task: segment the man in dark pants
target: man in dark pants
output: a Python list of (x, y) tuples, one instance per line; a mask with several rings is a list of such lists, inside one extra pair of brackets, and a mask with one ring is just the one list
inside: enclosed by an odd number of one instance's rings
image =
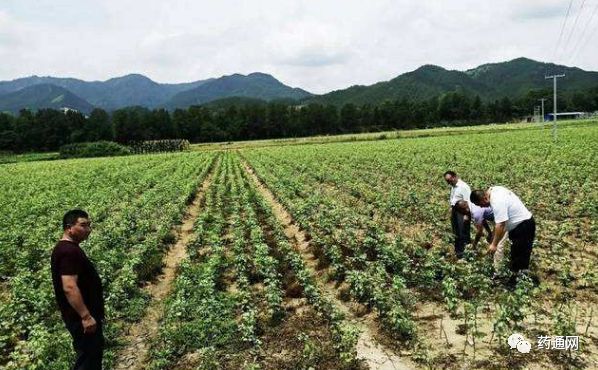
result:
[(104, 343), (102, 324), (104, 317), (104, 311), (103, 290), (100, 278), (94, 266), (79, 245), (82, 241), (86, 240), (91, 232), (91, 224), (88, 214), (81, 210), (71, 210), (63, 216), (63, 236), (57, 243), (52, 253), (51, 260), (52, 277), (55, 295), (64, 322), (73, 339), (73, 346), (76, 353), (76, 360), (72, 370), (91, 370), (101, 369)]
[(454, 243), (455, 252), (458, 259), (462, 258), (465, 246), (471, 242), (470, 229), (470, 218), (457, 211), (456, 206), (457, 202), (461, 200), (468, 200), (471, 192), (469, 185), (460, 179), (454, 171), (446, 171), (443, 176), (445, 180), (451, 187), (449, 201), (451, 209), (451, 222), (453, 233), (455, 238)]
[(519, 198), (513, 192), (506, 188), (501, 186), (494, 186), (485, 191), (481, 190), (476, 190), (472, 192), (470, 198), (471, 202), (481, 207), (491, 207), (494, 214), (495, 222), (495, 228), (492, 242), (490, 244), (488, 249), (490, 253), (495, 253), (498, 245), (506, 231), (511, 241), (511, 270), (515, 273), (529, 269), (530, 260), (536, 228), (536, 224), (531, 212), (525, 206)]

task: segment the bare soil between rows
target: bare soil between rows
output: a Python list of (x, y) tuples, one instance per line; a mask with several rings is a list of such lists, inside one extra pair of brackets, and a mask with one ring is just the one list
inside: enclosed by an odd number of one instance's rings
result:
[[(324, 281), (317, 257), (311, 251), (311, 247), (307, 235), (294, 221), (292, 216), (276, 198), (270, 190), (258, 177), (250, 166), (244, 161), (243, 166), (255, 184), (260, 193), (272, 207), (275, 216), (283, 226), (287, 237), (291, 240), (313, 274), (323, 294), (328, 298), (346, 315), (346, 319), (361, 331), (357, 346), (357, 358), (363, 360), (370, 369), (391, 370), (391, 369), (404, 370), (418, 368), (411, 361), (396, 354), (393, 349), (384, 345), (377, 339), (380, 335), (372, 313), (364, 314), (363, 308), (356, 304), (353, 310), (350, 304), (344, 302), (338, 298), (339, 292), (334, 283)], [(357, 313), (354, 311), (362, 311)]]
[(195, 221), (199, 216), (205, 193), (212, 181), (212, 173), (210, 173), (200, 186), (191, 203), (187, 208), (181, 225), (173, 229), (176, 243), (171, 246), (163, 258), (163, 266), (162, 273), (153, 281), (149, 283), (143, 288), (149, 295), (151, 300), (143, 318), (137, 323), (132, 324), (127, 333), (122, 339), (127, 344), (119, 353), (115, 362), (114, 370), (140, 370), (145, 368), (151, 338), (156, 336), (164, 311), (164, 300), (172, 290), (173, 282), (176, 276), (178, 267), (187, 255), (186, 248), (189, 243), (194, 238), (193, 228)]

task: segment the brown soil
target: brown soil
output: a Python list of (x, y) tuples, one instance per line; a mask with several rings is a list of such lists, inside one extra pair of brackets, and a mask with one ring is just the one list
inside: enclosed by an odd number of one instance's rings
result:
[(0, 282), (0, 300), (5, 299), (7, 299), (10, 295), (9, 291), (9, 287), (8, 283)]
[[(478, 316), (478, 327), (481, 337), (476, 338), (476, 349), (474, 354), (471, 335), (466, 337), (463, 329), (464, 321), (461, 317), (455, 318), (449, 316), (443, 305), (433, 302), (424, 302), (418, 299), (419, 303), (414, 318), (420, 333), (426, 334), (420, 339), (427, 349), (427, 356), (435, 368), (450, 369), (476, 368), (485, 369), (501, 369), (505, 368), (522, 369), (545, 369), (549, 368), (560, 369), (577, 368), (571, 363), (553, 359), (554, 356), (563, 355), (562, 350), (544, 351), (537, 349), (537, 335), (557, 335), (551, 332), (552, 323), (549, 310), (547, 314), (536, 318), (529, 314), (523, 324), (525, 329), (522, 333), (532, 344), (531, 354), (523, 355), (514, 350), (507, 353), (499, 351), (498, 339), (495, 335), (491, 343), (494, 319), (496, 314), (493, 307), (480, 308)], [(585, 337), (584, 352), (581, 356), (583, 361), (582, 367), (590, 369), (598, 368), (595, 333), (596, 329), (595, 324), (588, 326), (590, 307), (579, 308), (577, 330), (580, 335), (580, 340)], [(551, 303), (547, 301), (540, 304), (552, 307)], [(588, 334), (584, 335), (585, 328), (588, 328)], [(459, 315), (463, 312), (460, 308)]]
[[(287, 370), (304, 369), (335, 370), (339, 368), (338, 361), (333, 345), (333, 337), (326, 323), (308, 303), (305, 299), (291, 299), (286, 301), (284, 305), (286, 312), (285, 319), (273, 325), (265, 316), (258, 318), (261, 344), (256, 351), (249, 348), (240, 348), (235, 352), (216, 352), (210, 357), (199, 351), (187, 354), (178, 362), (174, 369), (179, 370), (187, 370), (196, 369), (209, 362), (217, 363), (217, 368), (224, 370), (237, 370), (246, 368), (251, 363), (259, 364), (259, 368), (263, 370)], [(260, 307), (260, 311), (264, 311), (266, 307)]]
[(297, 250), (305, 260), (307, 266), (313, 271), (313, 275), (317, 277), (317, 281), (321, 290), (346, 316), (347, 320), (361, 331), (357, 346), (357, 358), (363, 360), (370, 369), (413, 369), (417, 367), (408, 360), (399, 356), (390, 348), (386, 346), (376, 339), (379, 335), (377, 327), (372, 314), (362, 316), (358, 318), (356, 312), (363, 311), (362, 308), (351, 309), (349, 304), (343, 302), (337, 297), (339, 293), (334, 283), (326, 283), (322, 278), (322, 274), (317, 273), (319, 265), (318, 259), (311, 251), (309, 240), (305, 232), (298, 227), (290, 214), (275, 197), (273, 193), (264, 185), (248, 164), (244, 163), (244, 167), (260, 193), (270, 204), (277, 219), (284, 227), (286, 236), (294, 243)]
[(265, 369), (288, 369), (307, 368), (311, 367), (324, 370), (325, 369), (333, 370), (338, 368), (337, 357), (333, 347), (334, 340), (327, 324), (308, 303), (305, 299), (291, 299), (285, 305), (288, 315), (280, 324), (273, 326), (263, 323), (264, 331), (262, 337), (263, 345), (258, 356), (260, 365)]
[(156, 280), (149, 283), (143, 288), (150, 296), (151, 300), (144, 316), (139, 322), (131, 325), (126, 335), (122, 338), (125, 343), (125, 347), (118, 355), (114, 369), (118, 370), (131, 369), (144, 369), (148, 352), (150, 339), (157, 335), (159, 324), (164, 312), (163, 301), (170, 293), (179, 265), (186, 256), (186, 246), (194, 238), (193, 225), (199, 214), (204, 195), (212, 181), (212, 174), (210, 174), (201, 185), (192, 202), (188, 207), (184, 216), (182, 224), (173, 230), (176, 237), (176, 243), (170, 247), (163, 259), (163, 270)]

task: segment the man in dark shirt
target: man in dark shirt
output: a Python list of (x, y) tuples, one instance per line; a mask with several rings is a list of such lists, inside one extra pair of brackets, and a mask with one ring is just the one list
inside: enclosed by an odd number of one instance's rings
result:
[(91, 224), (88, 214), (81, 210), (71, 210), (63, 216), (63, 235), (54, 248), (51, 258), (51, 267), (54, 290), (57, 302), (64, 322), (73, 339), (73, 346), (76, 352), (76, 360), (72, 370), (101, 369), (104, 343), (102, 324), (104, 317), (104, 304), (101, 280), (93, 264), (78, 244), (87, 239), (91, 231)]

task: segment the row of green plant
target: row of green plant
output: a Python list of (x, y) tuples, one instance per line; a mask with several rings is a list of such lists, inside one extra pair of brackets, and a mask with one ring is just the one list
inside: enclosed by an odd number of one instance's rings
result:
[[(589, 126), (563, 128), (555, 145), (548, 130), (529, 131), (525, 136), (515, 132), (486, 135), (477, 134), (440, 138), (278, 147), (248, 149), (243, 152), (262, 180), (292, 214), (300, 226), (309, 232), (319, 258), (327, 262), (335, 279), (348, 282), (356, 299), (366, 303), (370, 295), (376, 304), (375, 283), (384, 271), (416, 292), (422, 299), (445, 303), (447, 310), (462, 321), (468, 341), (475, 349), (481, 337), (502, 348), (506, 347), (505, 334), (516, 329), (531, 334), (547, 326), (543, 323), (530, 324), (530, 317), (543, 315), (556, 316), (574, 302), (576, 294), (596, 287), (595, 265), (588, 254), (588, 246), (596, 245), (597, 215), (596, 202), (598, 179), (591, 163), (598, 153), (598, 128)], [(512, 292), (490, 280), (494, 271), (483, 247), (473, 252), (464, 266), (453, 264), (450, 224), (448, 216), (448, 188), (441, 175), (447, 169), (456, 170), (474, 189), (499, 184), (513, 189), (533, 212), (539, 225), (537, 239), (532, 258), (532, 275), (539, 276), (543, 283), (538, 287), (524, 280)], [(491, 333), (482, 333), (479, 324), (481, 311), (493, 322)], [(563, 289), (573, 296), (565, 306), (557, 303)], [(552, 310), (546, 308), (546, 301), (554, 303)], [(380, 316), (384, 320), (384, 304)], [(543, 300), (533, 300), (543, 295)]]
[[(355, 329), (344, 324), (343, 317), (319, 291), (314, 280), (300, 256), (289, 242), (266, 202), (260, 198), (246, 176), (237, 155), (224, 153), (213, 175), (214, 180), (206, 192), (200, 215), (194, 227), (196, 237), (188, 247), (188, 259), (181, 265), (172, 295), (167, 302), (162, 327), (152, 346), (150, 367), (157, 369), (171, 368), (191, 354), (199, 355), (192, 364), (201, 368), (218, 368), (234, 362), (236, 357), (245, 355), (243, 368), (259, 368), (263, 325), (275, 327), (289, 315), (283, 307), (284, 296), (282, 275), (292, 271), (310, 304), (328, 321), (335, 336), (335, 346), (342, 366), (355, 365), (355, 348), (357, 337)], [(266, 240), (265, 234), (270, 229), (275, 235), (275, 240)], [(256, 288), (258, 281), (263, 288)]]
[(212, 175), (212, 181), (204, 195), (204, 199), (200, 206), (201, 211), (194, 225), (195, 238), (187, 245), (187, 257), (179, 267), (173, 290), (166, 303), (164, 316), (157, 338), (153, 340), (148, 368), (155, 369), (171, 368), (187, 354), (200, 353), (199, 363), (209, 369), (217, 351), (243, 346), (239, 333), (237, 319), (238, 296), (228, 293), (224, 284), (224, 274), (230, 267), (232, 262), (226, 252), (227, 247), (225, 238), (228, 228), (227, 218), (229, 214), (230, 206), (227, 196), (230, 192), (227, 178), (229, 167), (221, 155)]
[(0, 365), (8, 369), (66, 369), (70, 367), (72, 348), (55, 304), (49, 269), (49, 259), (53, 246), (61, 235), (61, 217), (68, 209), (79, 208), (86, 209), (92, 218), (93, 231), (88, 241), (81, 246), (96, 266), (103, 280), (107, 312), (106, 332), (108, 347), (106, 358), (107, 366), (113, 361), (115, 341), (126, 322), (140, 318), (148, 298), (139, 288), (141, 281), (151, 278), (160, 267), (165, 244), (172, 242), (171, 228), (183, 215), (188, 201), (208, 171), (214, 156), (209, 154), (124, 157), (115, 159), (72, 160), (68, 161), (27, 163), (0, 167), (0, 191), (5, 202), (0, 202), (0, 271), (2, 295), (0, 307)]
[[(359, 223), (364, 220), (355, 211), (344, 207), (315, 189), (302, 188), (300, 195), (296, 193), (297, 187), (303, 187), (297, 179), (284, 178), (284, 186), (276, 182), (285, 176), (281, 173), (267, 172), (262, 163), (252, 162), (261, 179), (274, 190), (282, 204), (288, 209), (301, 227), (309, 233), (316, 254), (323, 263), (331, 265), (331, 276), (338, 281), (348, 283), (350, 295), (356, 300), (363, 303), (377, 311), (384, 326), (390, 334), (399, 339), (408, 340), (415, 338), (415, 327), (411, 318), (409, 301), (413, 300), (406, 289), (406, 275), (402, 272), (407, 269), (409, 260), (404, 256), (395, 253), (393, 242), (387, 239), (384, 234), (375, 235), (376, 229), (373, 223)], [(363, 239), (357, 234), (370, 231), (371, 235)]]
[(252, 181), (247, 179), (251, 185), (249, 189), (251, 199), (256, 206), (256, 210), (263, 218), (264, 227), (271, 233), (276, 245), (276, 253), (282, 260), (283, 268), (291, 271), (302, 288), (304, 294), (310, 304), (315, 308), (316, 312), (326, 319), (330, 323), (334, 339), (334, 346), (341, 361), (341, 366), (348, 367), (355, 365), (356, 359), (356, 346), (359, 333), (355, 327), (345, 321), (345, 317), (330, 299), (323, 294), (314, 276), (314, 272), (309, 269), (301, 255), (285, 233), (283, 225), (273, 212), (272, 205), (261, 195)]

